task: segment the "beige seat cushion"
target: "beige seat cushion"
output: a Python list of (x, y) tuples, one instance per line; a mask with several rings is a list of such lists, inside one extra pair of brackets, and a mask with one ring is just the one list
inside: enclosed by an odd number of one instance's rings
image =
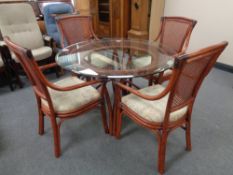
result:
[(139, 57), (138, 58), (134, 58), (132, 61), (133, 66), (137, 68), (141, 68), (151, 65), (152, 57), (149, 55), (145, 56)]
[[(34, 57), (36, 61), (38, 61), (48, 58), (52, 55), (52, 48), (47, 46), (42, 46), (42, 47), (35, 49), (33, 49), (31, 50)], [(19, 61), (16, 57), (16, 56), (12, 51), (11, 53), (12, 57), (16, 62), (20, 62)], [(6, 45), (4, 41), (0, 41), (0, 46)]]
[[(151, 101), (143, 99), (133, 94), (130, 94), (122, 98), (122, 103), (126, 105), (128, 107), (143, 118), (149, 121), (154, 122), (163, 122), (165, 114), (169, 94), (158, 100)], [(161, 93), (164, 89), (164, 87), (160, 85), (156, 85), (154, 86), (150, 86), (140, 90), (141, 93), (149, 95), (155, 95)], [(187, 106), (171, 113), (170, 116), (170, 121), (175, 121), (179, 119), (185, 115), (188, 109), (188, 107)]]
[[(172, 69), (169, 69), (165, 71), (164, 72), (163, 76), (171, 76), (172, 74)], [(174, 60), (171, 60), (167, 62), (167, 64), (170, 68), (171, 67), (174, 65)]]
[(15, 4), (0, 4), (0, 27), (1, 33), (3, 37), (6, 36), (10, 37), (12, 41), (21, 46), (30, 49), (36, 49), (41, 47), (45, 45), (44, 44), (43, 38), (36, 19), (33, 9), (30, 4), (24, 3), (17, 3)]
[(86, 60), (90, 59), (91, 62), (93, 66), (95, 66), (99, 68), (104, 68), (110, 66), (115, 66), (113, 65), (117, 66), (118, 64), (117, 62), (112, 60), (113, 59), (106, 56), (103, 54), (101, 54), (97, 52), (94, 52), (90, 54), (89, 57), (85, 57)]
[[(48, 58), (52, 55), (52, 49), (50, 47), (44, 46), (45, 47), (41, 47), (37, 49), (33, 49), (32, 52), (33, 55), (36, 61), (38, 61)], [(10, 54), (12, 54), (12, 57), (18, 64), (19, 60), (15, 57), (17, 56), (13, 53)]]
[[(12, 41), (21, 46), (28, 49), (32, 50), (33, 55), (37, 61), (50, 57), (52, 54), (52, 49), (49, 47), (44, 46), (44, 44), (43, 37), (38, 24), (33, 10), (30, 4), (24, 3), (19, 3), (15, 4), (0, 4), (0, 30), (3, 37), (8, 36)], [(14, 54), (12, 54), (12, 58), (17, 62), (19, 62)], [(0, 45), (5, 44), (1, 40)]]
[(42, 60), (48, 58), (52, 55), (52, 49), (50, 47), (44, 46), (45, 47), (41, 47), (37, 49), (33, 49), (32, 52), (33, 55), (36, 61)]
[[(50, 93), (54, 108), (55, 111), (58, 112), (62, 112), (60, 113), (66, 112), (73, 111), (94, 100), (96, 100), (100, 98), (100, 94), (99, 93), (96, 89), (91, 86), (87, 86), (85, 87), (70, 91), (57, 91), (49, 88), (49, 93)], [(54, 83), (54, 84), (64, 87), (82, 83), (85, 82), (75, 77), (67, 77), (69, 78), (65, 78)], [(48, 106), (48, 103), (44, 100), (42, 100), (42, 104), (46, 106)]]
[(163, 76), (171, 76), (172, 74), (172, 70), (170, 69), (166, 70), (165, 69)]

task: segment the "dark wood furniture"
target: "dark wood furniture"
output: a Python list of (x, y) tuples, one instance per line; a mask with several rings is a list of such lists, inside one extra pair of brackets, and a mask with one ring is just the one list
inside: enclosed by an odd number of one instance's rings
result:
[[(154, 132), (158, 141), (158, 172), (162, 174), (165, 169), (165, 156), (167, 139), (169, 134), (176, 128), (181, 128), (185, 130), (186, 134), (186, 149), (190, 151), (191, 149), (191, 116), (194, 102), (198, 93), (198, 91), (204, 79), (216, 62), (217, 59), (227, 45), (227, 41), (222, 43), (209, 47), (193, 53), (180, 56), (176, 56), (172, 76), (167, 86), (165, 87), (158, 85), (150, 86), (140, 90), (136, 90), (119, 82), (115, 84), (117, 85), (115, 89), (117, 95), (117, 111), (116, 132), (116, 138), (120, 138), (121, 127), (122, 123), (122, 116), (125, 115), (132, 119), (136, 123)], [(129, 91), (131, 94), (121, 98), (121, 90)]]
[(18, 85), (21, 89), (23, 86), (23, 84), (19, 76), (17, 71), (15, 70), (17, 69), (15, 64), (11, 58), (10, 53), (6, 45), (2, 45), (4, 46), (0, 46), (0, 62), (2, 59), (3, 66), (0, 66), (0, 72), (2, 73), (6, 83), (8, 84), (12, 92), (15, 88), (15, 85)]
[[(21, 47), (10, 41), (9, 37), (5, 37), (4, 41), (5, 41), (10, 50), (16, 54), (19, 59), (20, 63), (24, 69), (33, 87), (33, 88), (37, 102), (39, 114), (39, 134), (42, 135), (44, 134), (44, 118), (47, 117), (50, 119), (52, 130), (53, 128), (54, 144), (54, 152), (56, 157), (59, 157), (61, 153), (60, 142), (60, 127), (63, 122), (68, 119), (76, 117), (92, 109), (100, 106), (102, 115), (103, 124), (105, 132), (108, 133), (104, 101), (103, 97), (104, 95), (104, 88), (101, 87), (100, 94), (92, 87), (90, 85), (100, 84), (101, 82), (97, 80), (86, 82), (82, 81), (75, 77), (70, 80), (66, 79), (62, 82), (61, 80), (54, 84), (48, 81), (44, 76), (33, 57), (31, 51)], [(83, 101), (76, 101), (82, 98)], [(66, 106), (69, 105), (73, 105), (76, 104), (75, 106)], [(67, 87), (61, 87), (62, 85)], [(78, 94), (81, 96), (76, 96)]]
[(64, 16), (58, 16), (56, 17), (57, 23), (61, 36), (61, 45), (63, 48), (68, 45), (70, 45), (81, 42), (86, 41), (93, 39), (98, 39), (93, 30), (92, 25), (92, 18), (91, 16), (73, 15), (68, 15)]
[[(159, 43), (159, 44), (164, 51), (165, 52), (170, 55), (174, 57), (178, 55), (184, 54), (188, 47), (189, 42), (193, 29), (198, 21), (191, 19), (183, 17), (173, 16), (166, 17), (161, 17), (161, 24), (160, 31), (157, 37), (156, 37), (154, 41)], [(172, 71), (170, 70), (171, 71), (164, 72), (164, 75), (154, 76), (150, 77), (149, 85), (152, 85), (153, 81), (162, 83), (162, 82), (167, 80), (170, 78)], [(165, 46), (170, 49), (168, 52), (166, 48), (162, 47)]]
[(90, 0), (90, 12), (93, 17), (93, 22), (94, 30), (98, 37), (110, 37), (127, 38), (127, 33), (129, 29), (130, 21), (130, 0)]

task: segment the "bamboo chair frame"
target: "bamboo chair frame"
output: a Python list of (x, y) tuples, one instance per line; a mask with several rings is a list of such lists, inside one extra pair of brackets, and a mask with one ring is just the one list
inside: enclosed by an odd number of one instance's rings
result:
[[(56, 17), (57, 24), (61, 35), (61, 45), (63, 49), (66, 46), (63, 44), (67, 43), (67, 45), (71, 45), (77, 43), (83, 42), (89, 40), (94, 39), (98, 40), (98, 37), (95, 35), (92, 24), (92, 18), (91, 16), (73, 15), (68, 15), (64, 16), (60, 16)], [(69, 26), (73, 25), (72, 26), (72, 27)]]
[[(161, 17), (161, 21), (160, 30), (157, 36), (154, 41), (157, 42), (159, 42), (159, 45), (161, 48), (166, 45), (165, 41), (169, 39), (169, 49), (174, 49), (173, 53), (168, 51), (167, 54), (172, 56), (175, 57), (178, 55), (181, 55), (185, 53), (188, 47), (190, 38), (193, 30), (197, 22), (196, 20), (191, 19), (183, 17), (173, 16), (163, 16), (165, 17)], [(170, 40), (166, 34), (167, 27), (165, 26), (170, 22), (175, 23), (178, 25), (182, 25), (188, 26), (184, 33), (181, 36), (180, 40)], [(149, 85), (151, 85), (154, 83), (152, 82), (159, 83), (157, 82), (161, 83), (168, 80), (172, 76), (168, 75), (159, 75), (159, 79), (158, 77), (154, 76), (149, 77)], [(171, 27), (170, 26), (168, 30), (175, 30)], [(166, 51), (166, 48), (163, 50)], [(170, 45), (171, 43), (171, 47)]]
[[(117, 117), (115, 122), (116, 134), (115, 133), (116, 138), (120, 138), (121, 127), (122, 123), (122, 115), (124, 114), (130, 118), (139, 125), (151, 130), (151, 131), (155, 133), (159, 144), (158, 151), (158, 172), (163, 174), (165, 169), (165, 156), (167, 139), (169, 134), (175, 129), (180, 127), (185, 130), (186, 134), (186, 149), (190, 151), (191, 149), (191, 116), (194, 103), (199, 89), (204, 79), (207, 75), (215, 63), (217, 59), (222, 52), (228, 44), (227, 42), (222, 42), (222, 43), (209, 47), (193, 53), (180, 56), (176, 57), (172, 76), (168, 84), (164, 90), (160, 94), (153, 96), (143, 94), (139, 91), (128, 86), (120, 82), (116, 83), (116, 94), (119, 94), (116, 99), (117, 103)], [(147, 120), (143, 118), (125, 105), (121, 101), (121, 96), (122, 90), (127, 91), (137, 96), (147, 100), (151, 100), (151, 101), (160, 99), (169, 93), (170, 93), (167, 104), (164, 121), (160, 123), (152, 122)], [(186, 66), (193, 64), (197, 61), (200, 61), (204, 66), (198, 76), (195, 83), (190, 87), (186, 87), (190, 84), (187, 80), (185, 84), (181, 80), (184, 75), (186, 76), (184, 72), (188, 70)], [(171, 123), (169, 120), (170, 113), (182, 108), (188, 105), (188, 110), (186, 114), (181, 118)], [(179, 89), (183, 87), (186, 88), (193, 88), (189, 92), (189, 94), (183, 101), (179, 102), (176, 97), (177, 92), (181, 93), (181, 97), (185, 90)]]
[[(37, 103), (39, 116), (39, 134), (42, 135), (44, 134), (44, 117), (48, 117), (50, 120), (53, 132), (54, 142), (54, 153), (57, 158), (61, 155), (60, 136), (60, 127), (63, 122), (68, 119), (76, 117), (97, 107), (101, 107), (102, 120), (105, 133), (109, 132), (107, 124), (105, 106), (104, 95), (106, 91), (105, 82), (103, 85), (101, 89), (100, 88), (101, 98), (88, 103), (88, 104), (82, 106), (75, 110), (66, 112), (55, 112), (53, 104), (51, 97), (47, 88), (50, 88), (59, 91), (69, 91), (91, 85), (97, 85), (103, 83), (99, 80), (94, 80), (75, 85), (65, 87), (61, 87), (50, 82), (46, 79), (41, 70), (34, 59), (30, 50), (23, 48), (10, 41), (9, 37), (5, 37), (4, 40), (11, 51), (15, 53), (18, 58), (28, 77), (32, 85), (35, 95)], [(48, 106), (42, 105), (42, 99), (48, 102)], [(61, 119), (58, 123), (56, 119)]]

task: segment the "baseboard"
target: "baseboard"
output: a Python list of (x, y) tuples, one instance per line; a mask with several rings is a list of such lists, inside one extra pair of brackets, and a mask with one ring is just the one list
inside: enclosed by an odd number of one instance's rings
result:
[(215, 69), (216, 68), (232, 73), (233, 73), (233, 66), (228, 65), (226, 64), (220, 63), (216, 63), (215, 65)]

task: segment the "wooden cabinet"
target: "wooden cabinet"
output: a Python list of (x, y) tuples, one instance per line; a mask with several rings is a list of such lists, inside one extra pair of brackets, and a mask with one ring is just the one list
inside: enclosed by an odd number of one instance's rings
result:
[(131, 38), (144, 39), (148, 39), (148, 38), (152, 40), (156, 37), (159, 31), (160, 25), (160, 19), (163, 14), (165, 2), (164, 0), (131, 0), (131, 25), (130, 29), (128, 33), (128, 37)]
[(131, 20), (131, 27), (129, 32), (128, 33), (128, 37), (131, 38), (144, 39), (148, 39), (148, 30), (149, 22), (150, 6), (151, 0), (132, 0), (131, 3), (131, 15), (132, 13)]
[(159, 32), (161, 23), (161, 18), (164, 14), (165, 1), (163, 0), (152, 0), (151, 5), (151, 9), (149, 27), (149, 40), (154, 40), (157, 36)]
[(90, 12), (93, 17), (93, 25), (95, 33), (100, 37), (123, 37), (127, 38), (127, 33), (129, 29), (130, 25), (130, 0), (90, 0)]

